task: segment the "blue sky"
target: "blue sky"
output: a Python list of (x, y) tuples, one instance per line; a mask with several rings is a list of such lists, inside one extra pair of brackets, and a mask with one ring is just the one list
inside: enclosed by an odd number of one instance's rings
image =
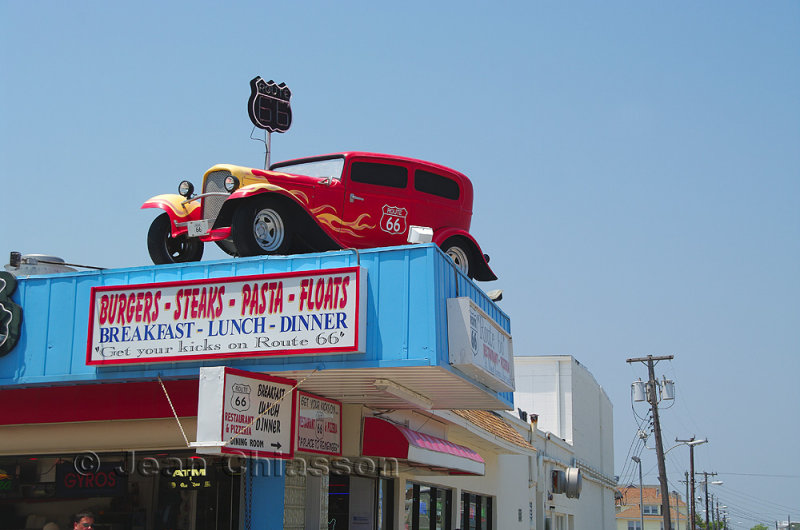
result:
[[(173, 191), (184, 177), (198, 184), (205, 169), (220, 161), (262, 167), (263, 145), (250, 139), (251, 126), (245, 109), (251, 77), (259, 75), (291, 86), (294, 121), (289, 133), (273, 136), (273, 160), (345, 150), (377, 151), (421, 158), (451, 166), (471, 176), (476, 194), (472, 230), (501, 278), (484, 288), (503, 288), (517, 355), (571, 354), (589, 368), (613, 401), (617, 473), (625, 483), (635, 480), (628, 456), (637, 427), (628, 396), (631, 381), (647, 375), (644, 365), (628, 366), (626, 357), (675, 354), (673, 362), (658, 364), (657, 374), (676, 380), (678, 399), (661, 417), (665, 439), (707, 437), (712, 441), (696, 450), (698, 470), (716, 471), (725, 484), (716, 487), (737, 529), (800, 515), (800, 384), (800, 209), (800, 5), (796, 2), (512, 2), (494, 5), (457, 2), (396, 4), (239, 2), (228, 8), (209, 2), (25, 2), (0, 0), (0, 158), (3, 164), (1, 252), (48, 253), (75, 263), (114, 267), (149, 264), (144, 237), (155, 212), (138, 208), (147, 197)], [(689, 449), (677, 448), (667, 456), (671, 488), (682, 492)], [(642, 456), (646, 482), (657, 482), (654, 452), (632, 445)], [(223, 259), (221, 251), (208, 249), (206, 259)]]

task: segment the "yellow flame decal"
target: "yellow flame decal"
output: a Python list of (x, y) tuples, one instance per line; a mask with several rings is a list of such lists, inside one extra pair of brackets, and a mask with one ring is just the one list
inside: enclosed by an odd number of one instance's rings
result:
[(354, 237), (362, 238), (366, 235), (359, 233), (365, 230), (371, 230), (375, 228), (375, 224), (370, 224), (366, 221), (371, 217), (368, 213), (361, 214), (358, 218), (353, 221), (349, 222), (344, 221), (334, 213), (322, 213), (329, 209), (335, 212), (335, 208), (330, 205), (323, 205), (311, 211), (318, 223), (326, 226), (331, 230), (345, 233)]
[[(246, 188), (252, 191), (263, 189), (272, 192), (283, 192), (288, 193), (298, 200), (308, 205), (309, 199), (306, 193), (300, 190), (288, 189), (282, 186), (277, 185), (270, 182), (268, 177), (259, 173), (254, 173), (251, 169), (251, 173), (263, 180), (263, 182), (246, 185), (244, 188)], [(280, 174), (287, 177), (297, 178), (294, 175), (284, 174)]]
[(309, 200), (306, 194), (303, 192), (299, 190), (290, 190), (289, 193), (290, 193), (296, 198), (300, 200), (306, 204), (308, 204)]

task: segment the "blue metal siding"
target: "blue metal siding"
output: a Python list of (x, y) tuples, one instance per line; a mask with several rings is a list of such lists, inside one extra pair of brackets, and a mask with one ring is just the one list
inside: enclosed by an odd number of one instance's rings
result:
[[(355, 251), (341, 251), (293, 256), (244, 258), (163, 266), (154, 266), (20, 278), (14, 298), (23, 308), (23, 329), (18, 347), (0, 359), (0, 385), (63, 383), (80, 381), (152, 379), (158, 375), (166, 377), (195, 377), (199, 366), (220, 365), (221, 360), (140, 365), (86, 366), (86, 351), (91, 287), (140, 284), (338, 268), (360, 265), (367, 269), (367, 322), (366, 353), (309, 356), (257, 357), (223, 361), (227, 365), (245, 370), (264, 371), (401, 366), (440, 366), (459, 374), (450, 367), (448, 359), (446, 298), (467, 295), (509, 332), (510, 320), (470, 279), (455, 270), (451, 261), (433, 244)], [(511, 403), (511, 393), (501, 396)]]

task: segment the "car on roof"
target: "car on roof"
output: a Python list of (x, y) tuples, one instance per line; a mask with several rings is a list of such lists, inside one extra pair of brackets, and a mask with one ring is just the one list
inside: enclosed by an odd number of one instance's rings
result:
[(147, 200), (141, 207), (165, 210), (152, 223), (147, 236), (148, 251), (154, 264), (177, 263), (201, 260), (204, 243), (213, 242), (232, 256), (299, 253), (347, 248), (359, 249), (407, 244), (411, 227), (421, 227), (466, 275), (480, 281), (496, 280), (496, 276), (488, 264), (488, 259), (469, 231), (472, 216), (473, 190), (470, 180), (461, 173), (441, 165), (405, 157), (363, 152), (344, 152), (274, 163), (266, 170), (226, 164), (215, 165), (204, 174), (201, 193), (196, 194), (190, 181), (180, 182), (178, 194), (158, 195)]

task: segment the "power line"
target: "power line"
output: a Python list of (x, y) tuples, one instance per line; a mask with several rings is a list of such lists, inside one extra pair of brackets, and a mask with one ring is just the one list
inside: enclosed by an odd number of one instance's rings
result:
[[(643, 442), (640, 435), (644, 422), (649, 422), (650, 411), (648, 410), (645, 418), (640, 421), (637, 421), (637, 430), (632, 439), (627, 452), (620, 475), (619, 484), (628, 484), (633, 479), (634, 467), (631, 463), (630, 457), (634, 454), (638, 456), (642, 453), (640, 448), (637, 453), (638, 444)], [(631, 405), (633, 412), (634, 418), (639, 419), (633, 407), (633, 401), (631, 398)], [(629, 480), (627, 475), (631, 475), (631, 479)]]
[(773, 474), (748, 473), (719, 472), (720, 474), (740, 476), (750, 476), (761, 477), (782, 478), (800, 478), (800, 475)]
[(757, 498), (750, 493), (741, 492), (731, 488), (727, 485), (722, 488), (719, 491), (725, 494), (729, 494), (741, 500), (745, 504), (757, 504), (759, 508), (768, 508), (774, 512), (772, 513), (794, 512), (796, 513), (800, 511), (797, 507), (790, 507), (771, 501)]
[(630, 484), (634, 482), (635, 467), (632, 463), (631, 456), (635, 456), (639, 457), (642, 453), (643, 447), (639, 446), (643, 444), (643, 442), (636, 432), (633, 439), (621, 473), (619, 483), (622, 484)]
[[(689, 407), (687, 399), (679, 400), (677, 394), (675, 402), (680, 401), (680, 408), (679, 413), (673, 414), (673, 420), (683, 427), (682, 432), (700, 432), (704, 430), (694, 418), (694, 414), (696, 410)], [(678, 381), (682, 379), (679, 374), (677, 368), (677, 364), (670, 360), (667, 364), (668, 369), (671, 370), (672, 379)], [(687, 427), (683, 421), (688, 418), (692, 425)], [(683, 391), (682, 396), (686, 396), (688, 395), (687, 391)]]

